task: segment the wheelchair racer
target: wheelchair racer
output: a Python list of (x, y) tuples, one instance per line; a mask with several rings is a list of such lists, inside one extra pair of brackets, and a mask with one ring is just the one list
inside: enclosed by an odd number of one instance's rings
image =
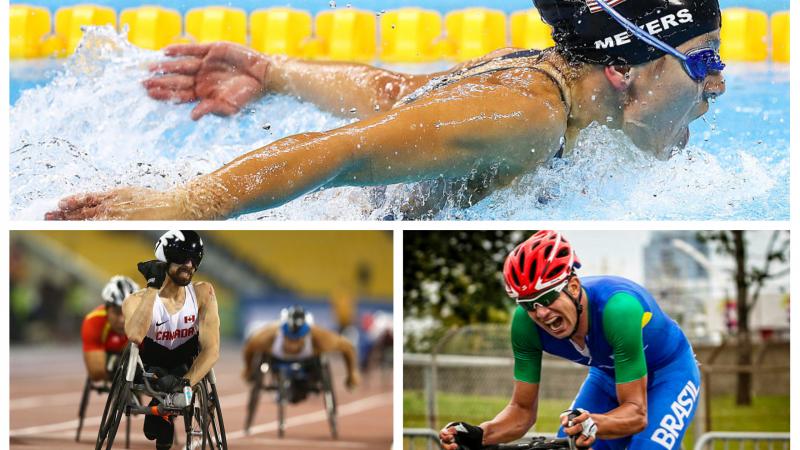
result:
[[(575, 437), (576, 446), (600, 449), (678, 449), (698, 403), (700, 374), (690, 343), (677, 324), (661, 310), (649, 292), (630, 280), (612, 276), (578, 277), (575, 272), (580, 264), (573, 248), (560, 232), (540, 231), (515, 248), (506, 259), (503, 272), (508, 294), (518, 302), (511, 325), (511, 337), (514, 356), (514, 390), (509, 404), (493, 419), (476, 426), (461, 422), (450, 423), (439, 433), (443, 449), (454, 450), (460, 445), (471, 449), (520, 439), (536, 423), (542, 351), (589, 366), (589, 373), (570, 409), (562, 414), (559, 435)], [(567, 414), (578, 414), (572, 421)]]
[[(312, 316), (299, 306), (293, 306), (282, 311), (280, 321), (276, 324), (268, 325), (256, 331), (246, 340), (243, 351), (245, 366), (243, 377), (248, 381), (252, 381), (254, 356), (258, 354), (264, 354), (280, 362), (302, 362), (305, 367), (309, 368), (316, 364), (321, 353), (338, 351), (343, 355), (348, 373), (345, 383), (348, 388), (353, 388), (360, 383), (360, 375), (357, 368), (356, 354), (353, 344), (342, 336), (324, 328), (314, 325)], [(296, 402), (305, 398), (306, 393), (300, 386), (290, 394), (290, 401)]]
[[(138, 268), (147, 281), (147, 288), (139, 291), (128, 297), (123, 304), (126, 334), (130, 340), (139, 346), (141, 358), (146, 370), (159, 376), (153, 386), (157, 390), (165, 392), (178, 392), (185, 386), (193, 386), (200, 382), (214, 365), (219, 357), (219, 320), (217, 303), (212, 285), (206, 282), (192, 282), (192, 278), (203, 258), (203, 243), (196, 231), (172, 230), (161, 236), (155, 246), (155, 260), (139, 263)], [(171, 448), (174, 433), (173, 416), (146, 415), (144, 426), (144, 433), (148, 440), (156, 440), (156, 450), (165, 450)], [(153, 399), (149, 406), (156, 406), (159, 400)], [(174, 404), (179, 408), (186, 404)], [(173, 396), (183, 400), (184, 396)]]
[(82, 323), (81, 332), (84, 362), (87, 370), (88, 376), (92, 382), (110, 381), (118, 361), (118, 357), (124, 350), (128, 342), (125, 332), (125, 324), (122, 308), (123, 300), (129, 295), (139, 290), (139, 286), (128, 277), (117, 275), (112, 277), (103, 289), (101, 294), (104, 304), (98, 306), (86, 315)]

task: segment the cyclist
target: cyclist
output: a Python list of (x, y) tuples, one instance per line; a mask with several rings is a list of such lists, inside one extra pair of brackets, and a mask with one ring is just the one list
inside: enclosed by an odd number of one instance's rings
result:
[(82, 323), (81, 332), (84, 361), (89, 378), (94, 382), (98, 382), (110, 380), (116, 366), (118, 356), (124, 349), (127, 344), (128, 340), (125, 334), (125, 324), (122, 309), (123, 300), (132, 293), (139, 290), (139, 286), (132, 280), (125, 276), (117, 275), (112, 277), (103, 289), (101, 294), (104, 304), (98, 306), (86, 315)]
[[(313, 324), (313, 317), (300, 306), (293, 306), (282, 310), (280, 321), (276, 324), (268, 325), (252, 334), (245, 343), (243, 353), (245, 364), (243, 377), (250, 382), (253, 372), (254, 357), (259, 354), (265, 354), (272, 358), (281, 362), (305, 362), (312, 365), (322, 353), (338, 351), (343, 355), (347, 368), (348, 373), (345, 383), (348, 388), (352, 388), (360, 384), (360, 376), (357, 368), (356, 353), (353, 345), (345, 338), (331, 331)], [(293, 390), (291, 397), (294, 403), (305, 398), (306, 393), (300, 383), (297, 390)]]
[[(195, 231), (173, 230), (167, 232), (160, 237), (155, 246), (155, 260), (139, 263), (138, 268), (147, 281), (147, 288), (139, 291), (128, 297), (123, 304), (125, 319), (125, 330), (129, 339), (140, 347), (140, 355), (146, 370), (158, 374), (154, 386), (158, 391), (175, 392), (187, 385), (193, 386), (202, 380), (219, 358), (219, 320), (217, 304), (213, 286), (206, 282), (192, 282), (192, 278), (202, 261), (204, 246), (200, 237)], [(156, 441), (156, 448), (162, 450), (170, 448), (173, 442), (173, 416), (161, 417), (147, 414), (144, 425), (144, 432), (147, 439)], [(152, 399), (150, 406), (158, 405), (158, 400)], [(183, 400), (184, 396), (173, 396)]]
[(578, 277), (574, 270), (581, 267), (576, 253), (562, 234), (554, 231), (540, 231), (516, 247), (505, 260), (503, 273), (508, 293), (517, 303), (511, 326), (511, 338), (514, 357), (514, 390), (509, 404), (493, 419), (476, 426), (461, 422), (448, 424), (439, 434), (444, 449), (456, 450), (457, 444), (474, 449), (485, 445), (508, 442), (520, 438), (536, 422), (542, 351), (589, 366), (589, 373), (568, 412), (580, 414), (571, 422), (566, 414), (562, 414), (559, 435), (576, 437), (576, 446), (600, 449), (678, 449), (696, 408), (700, 383), (700, 374), (690, 343), (677, 324), (661, 310), (649, 292), (630, 280), (613, 276)]

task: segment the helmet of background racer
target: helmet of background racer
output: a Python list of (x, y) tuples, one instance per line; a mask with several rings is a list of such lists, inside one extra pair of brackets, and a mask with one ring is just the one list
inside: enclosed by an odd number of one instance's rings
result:
[(281, 311), (281, 329), (284, 335), (290, 339), (299, 339), (307, 335), (310, 331), (310, 327), (313, 322), (313, 317), (300, 306), (292, 306)]
[(101, 297), (107, 305), (121, 307), (124, 299), (129, 295), (139, 290), (139, 287), (133, 280), (125, 276), (117, 275), (112, 277), (102, 290)]
[(567, 284), (575, 269), (580, 268), (580, 263), (575, 252), (569, 243), (561, 233), (549, 230), (541, 230), (516, 247), (508, 256), (505, 261), (503, 272), (507, 293), (519, 303), (535, 302), (553, 292), (560, 293)]
[(156, 243), (155, 248), (155, 257), (160, 261), (170, 263), (183, 264), (190, 259), (196, 270), (202, 261), (204, 245), (202, 240), (198, 234), (194, 231), (188, 230), (170, 230), (163, 234)]

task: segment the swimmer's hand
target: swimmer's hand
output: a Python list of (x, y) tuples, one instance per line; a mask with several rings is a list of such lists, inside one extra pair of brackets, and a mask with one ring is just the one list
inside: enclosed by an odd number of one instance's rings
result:
[(161, 192), (144, 188), (123, 188), (100, 193), (88, 193), (69, 196), (59, 201), (57, 210), (45, 213), (45, 220), (153, 220), (190, 219), (181, 206), (178, 192)]
[(149, 69), (155, 75), (143, 82), (149, 96), (158, 100), (167, 100), (182, 103), (200, 100), (199, 104), (191, 111), (191, 119), (196, 120), (209, 113), (224, 116), (233, 115), (248, 103), (264, 95), (265, 91), (264, 82), (270, 62), (269, 57), (241, 45), (225, 42), (202, 44), (183, 44), (166, 47), (163, 53), (167, 56), (180, 58), (152, 64)]

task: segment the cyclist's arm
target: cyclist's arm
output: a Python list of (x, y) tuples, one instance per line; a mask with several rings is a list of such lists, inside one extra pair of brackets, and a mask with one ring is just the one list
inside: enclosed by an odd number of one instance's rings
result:
[(148, 330), (152, 324), (152, 313), (153, 307), (158, 290), (153, 288), (146, 288), (130, 295), (124, 301), (122, 306), (125, 319), (125, 332), (129, 340), (136, 345), (140, 345), (146, 335)]
[(616, 391), (620, 406), (604, 414), (592, 414), (592, 418), (597, 425), (597, 437), (603, 439), (613, 439), (633, 435), (645, 429), (647, 425), (647, 366), (644, 351), (642, 327), (643, 323), (644, 309), (638, 299), (628, 293), (623, 292), (612, 295), (603, 311), (603, 326), (605, 335), (614, 352)]
[(520, 438), (535, 424), (537, 417), (539, 384), (515, 381), (513, 394), (509, 403), (495, 418), (479, 425), (484, 431), (483, 444), (488, 445), (509, 442)]
[(312, 340), (314, 347), (315, 354), (337, 351), (343, 355), (347, 368), (349, 376), (357, 375), (357, 365), (355, 349), (353, 345), (349, 340), (342, 336), (329, 330), (324, 329), (316, 326), (311, 327)]
[(195, 283), (195, 288), (199, 298), (204, 299), (202, 303), (202, 307), (199, 312), (199, 332), (200, 353), (195, 359), (190, 369), (185, 376), (189, 381), (192, 386), (201, 381), (218, 360), (219, 356), (220, 335), (219, 333), (220, 321), (218, 311), (218, 306), (213, 287), (210, 283), (204, 282)]
[(604, 414), (590, 414), (597, 427), (597, 439), (614, 439), (629, 436), (643, 431), (647, 425), (647, 375), (641, 379), (616, 385), (617, 396), (620, 406)]

